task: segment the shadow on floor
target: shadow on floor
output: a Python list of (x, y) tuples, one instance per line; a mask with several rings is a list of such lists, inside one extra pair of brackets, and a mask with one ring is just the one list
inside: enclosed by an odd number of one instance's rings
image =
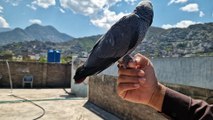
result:
[(60, 95), (60, 97), (69, 98), (77, 97), (76, 94), (69, 92), (64, 88), (63, 89), (65, 93), (64, 95)]
[(107, 112), (95, 105), (90, 102), (87, 101), (84, 105), (83, 107), (84, 107), (92, 112), (100, 117), (104, 120), (121, 120), (121, 119), (114, 115), (108, 112)]

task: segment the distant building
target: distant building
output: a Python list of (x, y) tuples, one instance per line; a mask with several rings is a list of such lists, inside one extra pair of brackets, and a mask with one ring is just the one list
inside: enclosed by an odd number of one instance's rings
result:
[(4, 55), (0, 55), (0, 60), (11, 60), (12, 58), (12, 54), (6, 54)]
[(39, 54), (35, 54), (35, 59), (38, 60), (40, 59), (40, 55)]
[(39, 60), (40, 59), (40, 55), (38, 54), (32, 54), (27, 56), (30, 58), (28, 59), (33, 60)]
[(15, 55), (17, 56), (12, 56), (12, 60), (17, 61), (23, 61), (23, 56), (21, 55)]
[(29, 59), (31, 60), (35, 60), (35, 55), (28, 55)]
[(47, 57), (47, 55), (46, 51), (41, 53), (40, 52), (40, 56), (45, 57)]

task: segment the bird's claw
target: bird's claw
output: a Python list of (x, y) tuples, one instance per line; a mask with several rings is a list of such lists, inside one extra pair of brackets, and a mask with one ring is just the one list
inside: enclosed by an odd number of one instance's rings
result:
[(128, 65), (130, 61), (131, 63), (133, 61), (133, 57), (129, 56), (131, 55), (127, 55), (123, 57), (121, 57), (123, 58), (118, 61), (119, 62), (118, 67), (122, 67), (126, 69), (127, 67), (128, 69)]

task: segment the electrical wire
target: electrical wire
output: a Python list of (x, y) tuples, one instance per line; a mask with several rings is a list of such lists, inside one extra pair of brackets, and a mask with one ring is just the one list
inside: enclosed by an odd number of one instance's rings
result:
[(42, 114), (32, 120), (37, 120), (45, 115), (46, 112), (44, 108), (39, 105), (35, 103), (31, 100), (21, 97), (20, 97), (16, 95), (12, 94), (13, 95), (9, 95), (14, 97), (17, 98), (22, 99), (26, 101), (31, 103), (32, 104), (36, 106), (42, 110)]
[(8, 62), (6, 59), (7, 69), (8, 67), (8, 72), (10, 83), (11, 92), (10, 96), (12, 96), (16, 98), (22, 99), (29, 102), (34, 105), (38, 107), (42, 110), (42, 114), (39, 116), (33, 119), (34, 120), (36, 120), (44, 116), (45, 114), (45, 109), (39, 105), (30, 100), (29, 100), (25, 98), (20, 97), (13, 94), (13, 84), (11, 76), (10, 67)]
[[(30, 100), (33, 101), (37, 102), (42, 101), (42, 102), (45, 101), (55, 101), (68, 100), (88, 100), (85, 98), (80, 98), (82, 97), (76, 98), (78, 97), (74, 97), (70, 98), (54, 98), (46, 99), (42, 99)], [(25, 100), (21, 99), (23, 100), (18, 100), (4, 101), (6, 100), (0, 101), (0, 104), (14, 103), (19, 103), (26, 102), (30, 102)]]

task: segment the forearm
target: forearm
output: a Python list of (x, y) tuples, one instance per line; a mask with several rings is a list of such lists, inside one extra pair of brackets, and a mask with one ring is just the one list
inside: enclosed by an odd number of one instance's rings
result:
[(166, 87), (160, 83), (158, 83), (158, 85), (156, 89), (155, 89), (153, 94), (150, 100), (149, 101), (148, 105), (160, 112), (162, 111), (162, 107), (164, 99), (164, 98), (166, 91)]
[(170, 117), (178, 120), (187, 119), (191, 120), (192, 119), (204, 119), (206, 120), (213, 119), (213, 105), (208, 105), (205, 101), (197, 100), (192, 99), (192, 98), (180, 93), (170, 89), (166, 87), (159, 83), (158, 85), (158, 89), (156, 89), (148, 105), (152, 107), (157, 110), (157, 111), (162, 112)]
[(162, 107), (162, 112), (171, 117), (178, 120), (184, 120), (182, 119), (193, 120), (197, 119), (206, 120), (212, 120), (213, 118), (213, 105), (210, 105), (205, 102), (206, 101), (192, 99), (192, 98), (180, 93), (175, 91), (168, 88), (167, 87), (166, 91), (163, 104)]

